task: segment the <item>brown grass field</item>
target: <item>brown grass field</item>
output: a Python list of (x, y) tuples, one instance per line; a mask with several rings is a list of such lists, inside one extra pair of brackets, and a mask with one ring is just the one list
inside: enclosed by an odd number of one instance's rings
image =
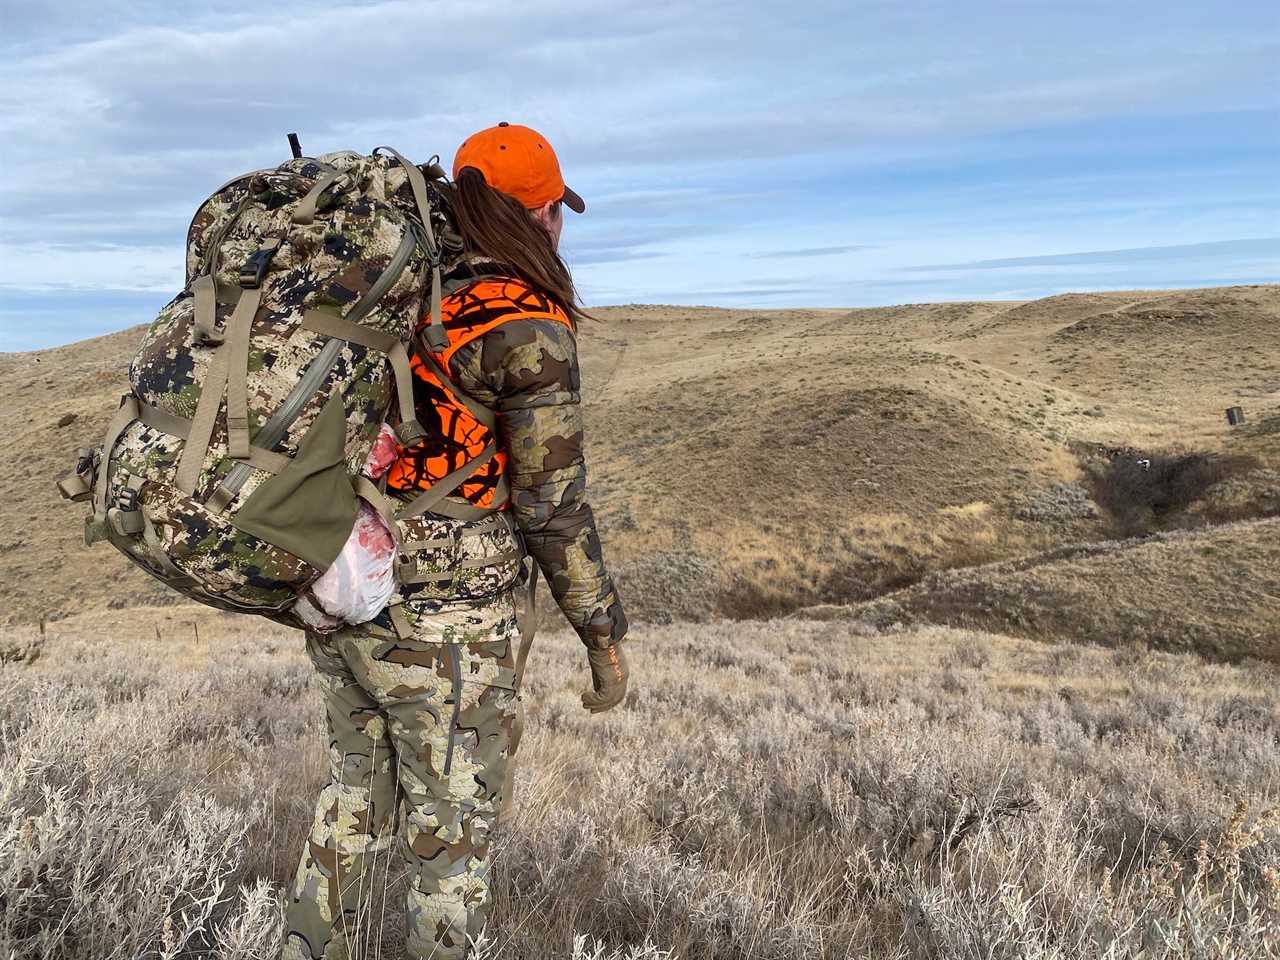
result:
[[(1280, 958), (1280, 287), (1254, 287), (1069, 295), (1028, 303), (944, 303), (861, 310), (754, 311), (638, 306), (608, 308), (581, 334), (591, 500), (631, 618), (632, 689), (622, 707), (593, 718), (576, 701), (588, 678), (580, 644), (549, 609), (525, 678), (529, 719), (517, 775), (516, 818), (499, 841), (497, 909), (482, 956), (518, 960), (886, 958), (890, 960)], [(0, 958), (269, 958), (279, 939), (282, 891), (296, 864), (325, 766), (322, 712), (299, 637), (285, 628), (181, 603), (109, 550), (80, 545), (81, 506), (59, 503), (51, 483), (103, 429), (139, 330), (52, 350), (0, 356), (0, 417), (11, 441), (0, 456), (0, 880)], [(399, 957), (397, 865), (386, 862), (356, 947), (366, 957)], [(1228, 428), (1223, 408), (1242, 405), (1247, 423)], [(1112, 461), (1102, 447), (1133, 448)]]

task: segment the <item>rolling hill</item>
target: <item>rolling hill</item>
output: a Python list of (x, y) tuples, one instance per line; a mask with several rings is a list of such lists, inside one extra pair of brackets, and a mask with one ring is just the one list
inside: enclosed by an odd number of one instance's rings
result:
[[(1160, 608), (1143, 634), (1159, 646), (1193, 645), (1229, 658), (1252, 654), (1280, 660), (1280, 542), (1275, 516), (1280, 515), (1280, 286), (1245, 286), (1192, 290), (1070, 294), (1029, 302), (940, 303), (853, 310), (751, 310), (633, 305), (600, 309), (580, 334), (590, 498), (630, 616), (636, 621), (764, 617), (824, 606), (851, 615), (889, 593), (905, 616), (938, 622), (977, 617), (985, 595), (1011, 591), (1036, 597), (1036, 613), (993, 613), (988, 623), (1061, 637), (1088, 623), (1084, 637), (1117, 643), (1127, 621), (1097, 612), (1103, 597), (1117, 609)], [(0, 356), (0, 412), (7, 440), (0, 458), (0, 584), (7, 623), (63, 618), (89, 608), (150, 606), (182, 601), (104, 546), (82, 546), (82, 507), (60, 502), (52, 482), (68, 472), (78, 448), (99, 442), (109, 412), (125, 388), (127, 367), (141, 327), (54, 349)], [(1111, 518), (1089, 496), (1106, 447), (1210, 453), (1241, 464), (1188, 508), (1158, 519), (1157, 527), (1182, 531), (1160, 540), (1115, 541)], [(1088, 543), (1106, 548), (1039, 561), (1023, 569), (1001, 565)], [(1222, 411), (1242, 405), (1247, 423), (1229, 428)], [(1176, 631), (1211, 605), (1203, 630)]]

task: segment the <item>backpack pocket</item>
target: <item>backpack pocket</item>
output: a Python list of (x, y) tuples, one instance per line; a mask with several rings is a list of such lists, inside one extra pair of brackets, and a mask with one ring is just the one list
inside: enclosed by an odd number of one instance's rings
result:
[(340, 395), (334, 393), (300, 443), (295, 457), (285, 469), (256, 488), (230, 520), (236, 528), (286, 550), (323, 571), (334, 562), (351, 532), (360, 506), (345, 464), (345, 409)]
[(401, 552), (397, 564), (397, 577), (401, 584), (401, 593), (407, 600), (476, 600), (488, 598), (512, 586), (519, 577), (524, 554), (509, 510), (502, 510), (480, 521), (465, 521), (426, 515), (398, 521), (402, 531)]

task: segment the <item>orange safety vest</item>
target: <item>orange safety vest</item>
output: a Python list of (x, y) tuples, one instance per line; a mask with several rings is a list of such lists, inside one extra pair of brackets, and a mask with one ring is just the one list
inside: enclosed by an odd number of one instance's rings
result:
[[(415, 352), (411, 357), (417, 418), (427, 433), (425, 438), (412, 446), (399, 446), (399, 456), (386, 475), (388, 487), (399, 491), (419, 493), (477, 457), (493, 439), (491, 431), (454, 397), (451, 384), (443, 384)], [(552, 319), (575, 329), (572, 318), (548, 296), (520, 280), (513, 278), (482, 279), (454, 291), (441, 301), (441, 322), (450, 342), (442, 352), (431, 354), (444, 371), (449, 372), (448, 362), (457, 350), (501, 324), (518, 319)], [(492, 507), (494, 494), (507, 462), (506, 452), (500, 451), (450, 495), (462, 497), (476, 507)], [(425, 315), (418, 325), (419, 332), (430, 320)], [(419, 349), (426, 349), (422, 338), (414, 339)]]

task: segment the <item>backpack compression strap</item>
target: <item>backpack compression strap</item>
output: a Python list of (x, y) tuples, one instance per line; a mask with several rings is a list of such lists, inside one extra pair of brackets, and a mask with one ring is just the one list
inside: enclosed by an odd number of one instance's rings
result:
[(394, 374), (401, 422), (396, 431), (397, 437), (402, 444), (408, 444), (425, 437), (426, 431), (417, 419), (412, 389), (412, 373), (406, 345), (393, 335), (359, 324), (323, 309), (310, 309), (304, 314), (301, 326), (305, 329), (324, 335), (341, 339), (379, 351), (387, 355)]
[(193, 497), (213, 433), (218, 411), (225, 392), (227, 400), (227, 422), (229, 455), (234, 458), (246, 458), (250, 455), (247, 407), (248, 348), (252, 321), (258, 311), (263, 293), (261, 282), (265, 267), (281, 242), (279, 238), (267, 238), (241, 271), (243, 289), (227, 325), (227, 339), (215, 349), (203, 383), (189, 437), (183, 448), (174, 483), (185, 494)]
[[(431, 219), (431, 207), (427, 196), (426, 181), (420, 169), (392, 147), (381, 146), (374, 149), (374, 155), (384, 149), (398, 161), (406, 173), (425, 232), (427, 250), (432, 268), (432, 283), (430, 303), (430, 320), (427, 332), (427, 341), (435, 350), (443, 350), (448, 344), (448, 338), (441, 323), (441, 248), (435, 237)], [(435, 179), (443, 176), (443, 169), (433, 163), (429, 169)]]
[[(214, 278), (218, 272), (219, 249), (224, 239), (251, 203), (251, 197), (246, 194), (210, 241), (197, 271), (197, 276), (189, 282), (188, 288), (195, 298), (195, 316), (193, 338), (195, 342), (213, 346), (223, 343), (225, 334), (216, 325), (216, 287)], [(235, 178), (214, 193), (219, 193), (228, 186), (244, 178)]]

